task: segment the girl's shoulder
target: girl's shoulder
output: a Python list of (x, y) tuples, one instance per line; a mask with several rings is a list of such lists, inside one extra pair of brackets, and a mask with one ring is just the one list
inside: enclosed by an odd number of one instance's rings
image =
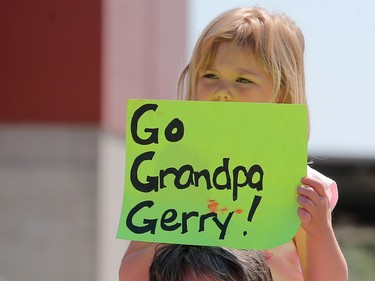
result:
[(290, 241), (287, 243), (274, 248), (263, 251), (263, 253), (269, 266), (274, 280), (302, 281), (303, 281), (303, 276), (298, 254), (296, 247), (293, 241)]

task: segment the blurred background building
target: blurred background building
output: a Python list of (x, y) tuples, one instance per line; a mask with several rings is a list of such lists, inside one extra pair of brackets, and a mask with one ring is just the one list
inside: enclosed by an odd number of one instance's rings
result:
[[(102, 281), (117, 280), (119, 264), (128, 242), (115, 239), (122, 201), (125, 154), (125, 115), (126, 99), (133, 98), (175, 99), (176, 83), (179, 71), (184, 65), (193, 41), (191, 27), (202, 12), (194, 1), (154, 0), (95, 0), (67, 1), (1, 0), (0, 8), (0, 281), (41, 280)], [(317, 146), (314, 151), (314, 167), (338, 181), (340, 189), (340, 200), (334, 214), (336, 233), (348, 259), (352, 280), (373, 280), (374, 269), (371, 265), (375, 257), (374, 205), (375, 197), (375, 158), (370, 146), (369, 153), (328, 155)]]
[(0, 4), (0, 210), (0, 281), (33, 280), (77, 281), (82, 280), (117, 280), (119, 264), (127, 245), (125, 241), (115, 240), (122, 201), (125, 153), (125, 108), (127, 98), (175, 99), (175, 84), (184, 59), (186, 20), (185, 1), (108, 0), (54, 1), (23, 1), (3, 0)]

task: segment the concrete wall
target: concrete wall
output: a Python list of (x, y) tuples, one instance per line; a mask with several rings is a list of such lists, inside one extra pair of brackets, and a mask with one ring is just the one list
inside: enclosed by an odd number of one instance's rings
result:
[(97, 164), (98, 131), (95, 127), (80, 126), (74, 127), (70, 126), (60, 127), (55, 126), (27, 125), (8, 126), (0, 125), (0, 280), (4, 281), (21, 280), (95, 280), (95, 266), (97, 250), (96, 236), (97, 218)]

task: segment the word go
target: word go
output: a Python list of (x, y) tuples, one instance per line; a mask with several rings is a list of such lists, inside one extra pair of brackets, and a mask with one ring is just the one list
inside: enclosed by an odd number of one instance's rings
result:
[[(143, 114), (144, 114), (148, 111), (156, 111), (159, 105), (156, 104), (145, 104), (137, 109), (134, 113), (131, 120), (131, 132), (133, 140), (137, 143), (141, 145), (158, 144), (159, 142), (159, 128), (145, 128), (143, 132), (150, 133), (149, 137), (145, 139), (141, 138), (138, 134), (138, 123)], [(170, 142), (178, 142), (183, 138), (184, 134), (184, 126), (182, 121), (175, 117), (166, 127), (164, 131), (164, 135), (166, 139)]]

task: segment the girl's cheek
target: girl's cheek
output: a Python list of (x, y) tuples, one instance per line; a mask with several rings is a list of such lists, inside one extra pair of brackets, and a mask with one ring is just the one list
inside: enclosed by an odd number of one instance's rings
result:
[(210, 98), (212, 91), (213, 91), (212, 86), (208, 85), (204, 83), (198, 83), (197, 88), (197, 100), (201, 100), (202, 101), (206, 100), (210, 100)]

